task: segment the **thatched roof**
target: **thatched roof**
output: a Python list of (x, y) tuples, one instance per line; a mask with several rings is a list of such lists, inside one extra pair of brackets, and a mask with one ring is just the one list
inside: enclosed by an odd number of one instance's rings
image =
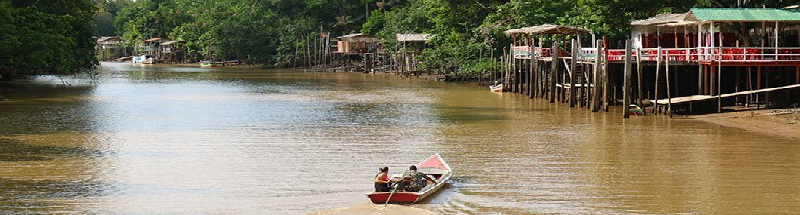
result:
[(404, 42), (426, 42), (432, 38), (432, 34), (396, 34), (397, 41)]
[(352, 42), (380, 42), (380, 39), (379, 39), (365, 35), (361, 33), (357, 33), (355, 34), (350, 34), (337, 37), (337, 39), (341, 41)]
[(546, 25), (541, 25), (521, 28), (517, 29), (511, 29), (504, 32), (506, 35), (517, 34), (580, 34), (589, 32), (589, 30), (584, 28), (579, 27), (559, 25), (545, 24)]

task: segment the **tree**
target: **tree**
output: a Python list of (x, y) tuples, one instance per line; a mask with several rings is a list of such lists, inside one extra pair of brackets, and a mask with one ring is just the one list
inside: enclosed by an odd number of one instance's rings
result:
[(92, 37), (94, 32), (92, 22), (95, 9), (93, 2), (89, 0), (42, 0), (38, 1), (6, 0), (0, 0), (0, 24), (4, 30), (0, 32), (0, 75), (0, 79), (6, 80), (28, 75), (45, 74), (72, 74), (82, 70), (91, 68), (98, 63), (93, 56), (95, 42)]

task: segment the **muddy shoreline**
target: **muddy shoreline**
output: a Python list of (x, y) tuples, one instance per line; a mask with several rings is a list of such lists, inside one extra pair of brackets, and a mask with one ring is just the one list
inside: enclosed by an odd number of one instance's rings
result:
[(787, 138), (794, 140), (800, 140), (800, 108), (792, 109), (772, 109), (750, 110), (744, 110), (732, 112), (718, 113), (704, 115), (690, 116), (694, 119), (727, 127), (735, 128), (755, 133)]

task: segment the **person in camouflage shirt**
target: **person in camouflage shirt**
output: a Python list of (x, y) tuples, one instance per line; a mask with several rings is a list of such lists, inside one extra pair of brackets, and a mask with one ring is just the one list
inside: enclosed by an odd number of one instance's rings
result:
[(398, 189), (402, 188), (403, 191), (408, 192), (417, 192), (421, 190), (426, 186), (428, 180), (435, 183), (435, 180), (423, 173), (417, 172), (417, 166), (413, 165), (403, 173), (403, 179), (400, 183), (400, 187)]

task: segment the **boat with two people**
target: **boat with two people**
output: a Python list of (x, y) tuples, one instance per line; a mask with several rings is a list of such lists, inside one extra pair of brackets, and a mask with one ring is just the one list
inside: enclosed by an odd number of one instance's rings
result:
[[(388, 192), (374, 192), (366, 193), (366, 195), (373, 204), (384, 204), (388, 203), (401, 204), (412, 204), (420, 201), (426, 198), (440, 189), (444, 186), (446, 181), (454, 175), (449, 165), (443, 160), (441, 156), (437, 153), (416, 165), (418, 173), (423, 173), (427, 177), (434, 180), (429, 180), (426, 185), (418, 191), (412, 192), (402, 190), (398, 190), (398, 184), (396, 183), (392, 185), (393, 189)], [(403, 178), (403, 174), (395, 174), (391, 176), (391, 181), (400, 182)]]

